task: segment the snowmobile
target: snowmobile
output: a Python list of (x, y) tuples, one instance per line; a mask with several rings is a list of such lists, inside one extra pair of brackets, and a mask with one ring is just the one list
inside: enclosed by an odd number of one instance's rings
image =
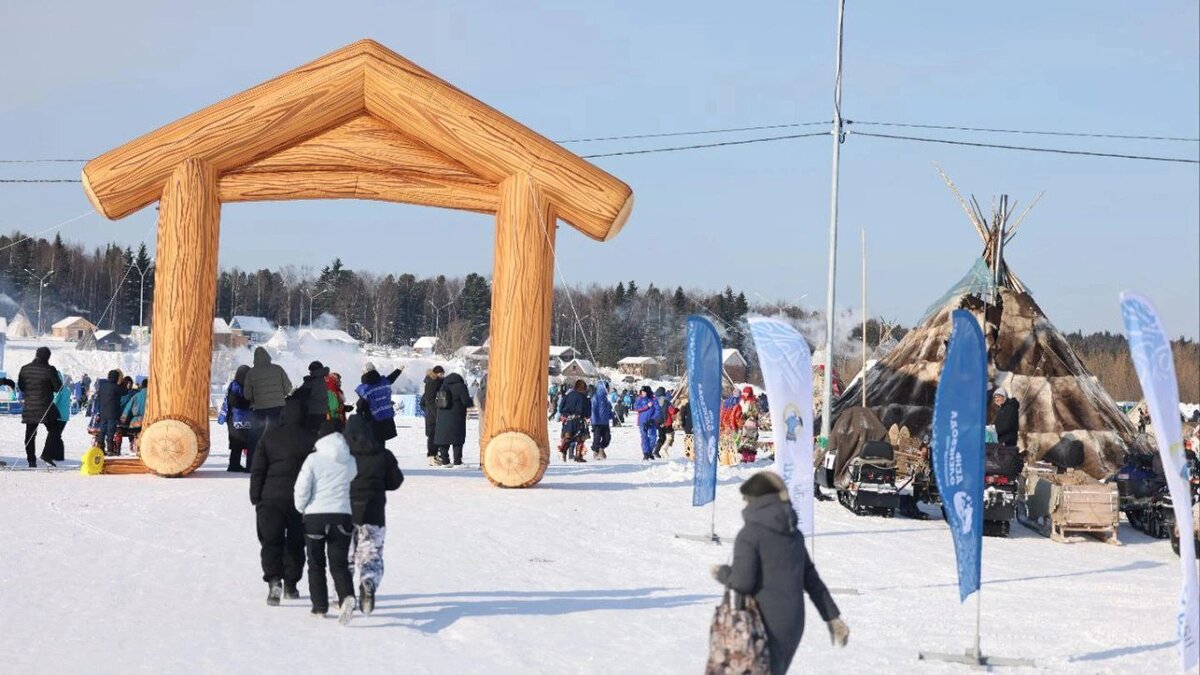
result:
[(845, 487), (838, 490), (838, 501), (857, 515), (879, 515), (885, 517), (892, 517), (899, 504), (899, 496), (896, 484), (896, 468), (893, 449), (889, 443), (881, 441), (869, 441), (864, 443), (857, 457), (853, 458), (848, 465), (849, 473), (849, 480)]
[(1171, 537), (1175, 522), (1172, 502), (1163, 470), (1161, 459), (1157, 453), (1129, 452), (1125, 466), (1117, 472), (1118, 493), (1120, 500), (1120, 506), (1131, 526), (1147, 535), (1161, 539)]
[(1023, 461), (1017, 447), (986, 443), (984, 510), (984, 525), (983, 532), (985, 536), (1005, 537), (1009, 536), (1011, 520), (1015, 516), (1018, 490), (1018, 480), (1023, 467)]

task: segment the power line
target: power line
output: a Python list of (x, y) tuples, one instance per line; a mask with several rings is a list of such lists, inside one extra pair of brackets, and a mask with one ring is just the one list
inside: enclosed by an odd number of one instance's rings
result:
[(863, 132), (853, 132), (854, 135), (870, 137), (921, 142), (966, 146), (1059, 154), (1142, 160), (1178, 163), (1200, 164), (1200, 160), (1182, 158), (1136, 155), (1050, 148), (1006, 145), (943, 139)]
[(814, 132), (812, 133), (798, 134), (750, 139), (704, 144), (625, 151), (584, 155), (579, 156), (585, 159), (671, 152), (740, 145), (787, 140), (820, 136), (828, 136), (830, 132)]
[(776, 129), (814, 126), (830, 124), (828, 120), (814, 122), (792, 123), (713, 129), (641, 134), (614, 136), (570, 139), (553, 141), (557, 143), (576, 143), (619, 140), (624, 140), (697, 135), (717, 134)]
[(1178, 141), (1183, 142), (1200, 142), (1200, 138), (1183, 137), (1081, 132), (1007, 129), (925, 124), (847, 120), (846, 125), (863, 125), (908, 128), (995, 133), (1075, 137), (1139, 140)]

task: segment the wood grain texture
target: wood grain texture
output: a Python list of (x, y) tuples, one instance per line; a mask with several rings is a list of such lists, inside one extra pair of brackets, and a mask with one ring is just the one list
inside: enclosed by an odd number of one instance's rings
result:
[[(402, 172), (408, 160), (423, 180), (475, 193), (478, 186), (460, 175), (460, 168), (474, 180), (493, 185), (517, 173), (529, 173), (556, 214), (589, 237), (607, 241), (621, 229), (632, 207), (632, 191), (623, 182), (373, 41), (362, 40), (251, 89), (196, 112), (91, 160), (83, 169), (83, 187), (94, 205), (109, 218), (120, 218), (153, 202), (172, 170), (188, 156), (206, 160), (220, 175), (239, 171), (261, 161), (259, 169), (269, 173), (288, 166), (290, 171), (314, 161), (335, 163), (341, 172)], [(340, 140), (354, 140), (350, 145), (312, 143), (290, 156), (283, 152), (368, 113), (410, 140), (405, 144), (361, 141), (379, 131), (350, 125), (342, 130)], [(231, 199), (279, 199), (287, 190), (264, 185), (261, 178), (253, 185), (238, 185), (239, 177), (227, 189)], [(402, 201), (421, 199), (430, 192), (372, 188), (377, 197)], [(317, 195), (311, 177), (297, 176), (301, 195)], [(444, 205), (453, 201), (440, 196), (417, 202)], [(278, 163), (265, 159), (280, 154)], [(467, 201), (473, 204), (476, 197), (468, 193)], [(332, 196), (346, 196), (342, 188)]]
[[(537, 183), (527, 174), (517, 174), (501, 183), (496, 226), (487, 404), (484, 411), (486, 436), (481, 438), (481, 461), (485, 475), (494, 484), (504, 487), (529, 487), (540, 481), (549, 463), (549, 446), (544, 402), (548, 385), (547, 355), (549, 350), (554, 271), (555, 217), (547, 201), (539, 195)], [(529, 441), (523, 441), (512, 434), (524, 435)]]
[(222, 202), (294, 199), (331, 199), (350, 198), (379, 200), (492, 213), (496, 210), (497, 184), (479, 178), (464, 167), (368, 115), (361, 115), (312, 138), (224, 175), (220, 178), (220, 194)]
[[(211, 373), (212, 333), (210, 329), (215, 309), (220, 210), (215, 169), (202, 160), (188, 158), (175, 170), (162, 193), (158, 224), (154, 321), (151, 335), (150, 378), (145, 427), (164, 419), (180, 419), (197, 431), (196, 447), (199, 456), (206, 456), (209, 449), (208, 426), (208, 384)], [(172, 441), (160, 449), (153, 448), (153, 434), (141, 446), (141, 459), (153, 471), (162, 475), (179, 475), (178, 450)]]

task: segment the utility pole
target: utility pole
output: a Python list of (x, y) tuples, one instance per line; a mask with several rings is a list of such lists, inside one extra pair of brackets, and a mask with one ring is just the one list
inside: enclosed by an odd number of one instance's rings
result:
[(49, 284), (48, 278), (55, 273), (52, 268), (48, 273), (40, 277), (32, 270), (26, 269), (25, 271), (30, 274), (31, 278), (37, 280), (39, 285), (38, 312), (37, 332), (39, 337), (42, 335), (43, 326), (42, 317), (42, 309), (43, 291)]
[(822, 448), (827, 444), (831, 429), (833, 362), (835, 327), (835, 296), (838, 213), (838, 200), (840, 145), (844, 138), (843, 120), (840, 108), (841, 97), (843, 28), (845, 0), (838, 0), (833, 126), (831, 133), (833, 137), (831, 199), (828, 262), (828, 285), (826, 315), (825, 364), (822, 398), (822, 419), (820, 437)]
[[(314, 293), (306, 289), (304, 292), (310, 299), (309, 326), (311, 328), (313, 324), (313, 314), (315, 298), (331, 290), (330, 288), (326, 288)], [(303, 317), (302, 314), (302, 307), (301, 310), (301, 321)]]

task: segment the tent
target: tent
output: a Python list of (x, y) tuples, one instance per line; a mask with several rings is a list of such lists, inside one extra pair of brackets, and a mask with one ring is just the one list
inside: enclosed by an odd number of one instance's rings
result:
[(32, 339), (37, 337), (35, 329), (23, 311), (19, 311), (10, 323), (7, 328), (6, 334), (9, 339)]
[[(1038, 460), (1057, 445), (1079, 445), (1085, 450), (1082, 469), (1097, 479), (1111, 476), (1123, 463), (1126, 449), (1136, 441), (1136, 429), (1087, 369), (1004, 260), (1004, 246), (1011, 241), (1029, 208), (1011, 224), (1009, 203), (1006, 196), (995, 203), (990, 223), (976, 202), (957, 197), (984, 243), (984, 252), (966, 276), (930, 308), (923, 320), (866, 374), (867, 404), (888, 428), (897, 425), (916, 437), (930, 430), (935, 395), (952, 326), (951, 312), (963, 308), (975, 315), (985, 333), (991, 389), (1004, 387), (1020, 404), (1018, 445), (1030, 460)], [(834, 416), (861, 404), (862, 379), (834, 402)], [(989, 422), (995, 406), (989, 406)]]

